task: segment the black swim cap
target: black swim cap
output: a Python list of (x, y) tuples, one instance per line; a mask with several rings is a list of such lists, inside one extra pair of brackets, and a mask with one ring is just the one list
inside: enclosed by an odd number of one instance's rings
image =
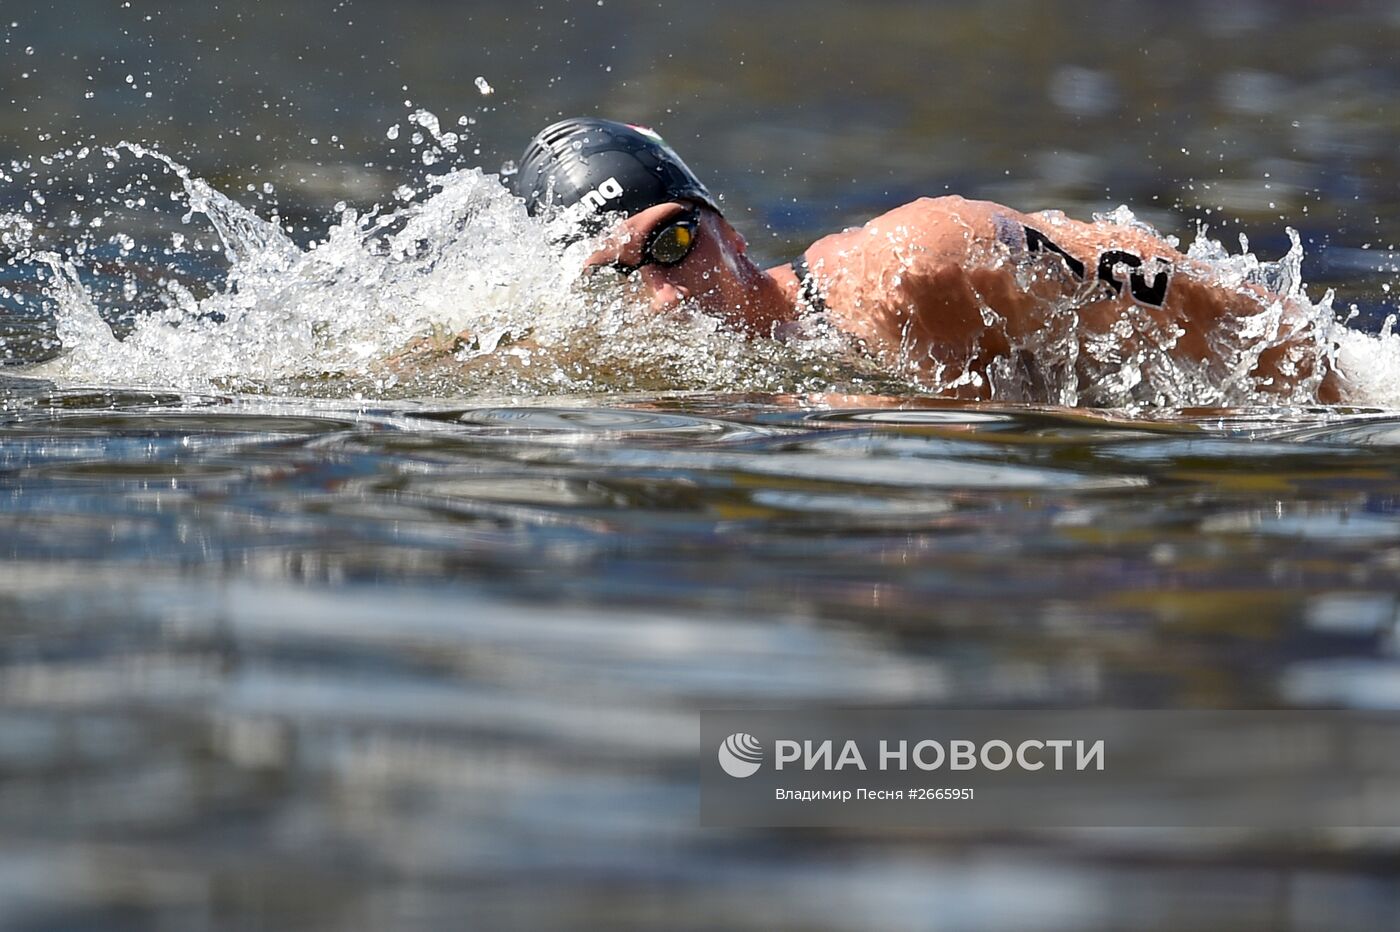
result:
[(512, 182), (512, 191), (524, 199), (531, 216), (545, 207), (568, 208), (580, 202), (587, 202), (597, 215), (619, 210), (629, 216), (661, 203), (683, 199), (698, 202), (719, 211), (716, 201), (687, 165), (651, 129), (597, 118), (574, 118), (558, 122), (541, 131), (527, 146)]

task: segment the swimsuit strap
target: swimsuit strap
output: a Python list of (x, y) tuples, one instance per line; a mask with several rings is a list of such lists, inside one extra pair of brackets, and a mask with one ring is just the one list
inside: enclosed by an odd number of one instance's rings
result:
[(790, 266), (795, 274), (799, 283), (798, 296), (801, 301), (806, 304), (812, 313), (824, 313), (827, 309), (826, 303), (819, 287), (812, 273), (804, 254), (791, 262)]

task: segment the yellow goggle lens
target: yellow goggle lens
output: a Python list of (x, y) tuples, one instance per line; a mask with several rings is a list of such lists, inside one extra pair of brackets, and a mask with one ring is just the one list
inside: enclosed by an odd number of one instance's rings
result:
[(656, 233), (649, 245), (649, 259), (654, 262), (665, 265), (675, 264), (681, 261), (688, 255), (695, 241), (695, 228), (694, 221), (686, 219), (671, 224)]

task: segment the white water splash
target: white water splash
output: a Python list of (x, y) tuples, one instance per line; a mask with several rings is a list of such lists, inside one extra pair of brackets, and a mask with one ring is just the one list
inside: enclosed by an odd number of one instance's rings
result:
[(1387, 319), (1381, 333), (1376, 336), (1344, 329), (1338, 336), (1337, 366), (1349, 379), (1348, 400), (1354, 403), (1389, 408), (1400, 408), (1400, 337), (1393, 332), (1396, 318), (1392, 313)]
[[(1306, 295), (1302, 273), (1303, 251), (1297, 231), (1287, 229), (1292, 247), (1278, 262), (1262, 262), (1249, 252), (1249, 243), (1242, 234), (1240, 255), (1230, 255), (1218, 241), (1208, 239), (1202, 230), (1188, 252), (1189, 257), (1209, 261), (1222, 282), (1235, 288), (1258, 284), (1280, 296), (1282, 300), (1265, 308), (1260, 321), (1245, 321), (1244, 334), (1253, 337), (1247, 326), (1275, 326), (1282, 301), (1308, 310), (1318, 356), (1341, 375), (1343, 403), (1400, 409), (1400, 337), (1393, 333), (1395, 315), (1390, 315), (1379, 335), (1351, 330), (1333, 308), (1334, 292), (1328, 288), (1315, 303)], [(1307, 404), (1319, 381), (1315, 378), (1303, 381), (1291, 399), (1266, 398)], [(1258, 402), (1257, 397), (1240, 400), (1226, 399), (1231, 403)], [(1251, 363), (1258, 353), (1257, 347), (1246, 359)]]
[(355, 372), (433, 328), (462, 329), (492, 324), (508, 310), (519, 310), (566, 290), (577, 270), (564, 263), (541, 261), (548, 247), (542, 226), (525, 222), (523, 209), (496, 181), (471, 170), (438, 178), (432, 197), (388, 214), (360, 214), (347, 207), (322, 241), (303, 251), (278, 226), (254, 214), (162, 154), (126, 143), (108, 155), (154, 159), (180, 179), (187, 201), (186, 223), (199, 214), (213, 227), (228, 263), (228, 281), (223, 291), (200, 302), (178, 289), (165, 294), (166, 311), (140, 317), (131, 333), (119, 342), (101, 322), (72, 261), (48, 253), (37, 257), (53, 271), (59, 335), (66, 350), (48, 371), (87, 380), (191, 386), (219, 380), (270, 381), (308, 374)]

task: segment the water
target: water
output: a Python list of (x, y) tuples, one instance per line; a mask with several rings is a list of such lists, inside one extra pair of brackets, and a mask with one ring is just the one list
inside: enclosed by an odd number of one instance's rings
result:
[(68, 388), (19, 379), (5, 384), (3, 473), (6, 647), (1, 733), (4, 900), (11, 915), (35, 926), (156, 918), (185, 927), (273, 918), (317, 927), (446, 924), (666, 923), (678, 910), (724, 927), (769, 927), (775, 916), (800, 924), (917, 926), (934, 906), (1004, 924), (1076, 929), (1143, 906), (1132, 890), (1151, 890), (1150, 924), (1264, 925), (1293, 903), (1292, 883), (1346, 895), (1315, 906), (1321, 919), (1359, 926), (1395, 910), (1391, 833), (1350, 831), (1307, 840), (1222, 833), (1111, 832), (1003, 838), (725, 833), (695, 827), (696, 712), (704, 707), (793, 703), (1254, 708), (1299, 705), (1394, 707), (1400, 419), (1378, 412), (1177, 411), (1134, 419), (1111, 413), (876, 398), (721, 396), (521, 406), (333, 402)]
[[(0, 155), (0, 590), (0, 924), (21, 928), (406, 927), (1385, 928), (1397, 911), (1394, 832), (1353, 830), (1285, 837), (1225, 831), (730, 833), (696, 827), (697, 711), (707, 707), (910, 703), (946, 707), (1397, 708), (1400, 557), (1400, 343), (1387, 332), (1400, 239), (1394, 10), (1383, 4), (1189, 5), (1167, 20), (1145, 3), (1092, 11), (1024, 4), (727, 4), (675, 11), (613, 0), (603, 4), (356, 7), (352, 4), (223, 5), (199, 17), (146, 4), (4, 11)], [(1063, 384), (1047, 395), (959, 405), (856, 353), (818, 323), (788, 342), (739, 340), (702, 318), (655, 320), (616, 282), (577, 283), (582, 246), (559, 257), (493, 177), (538, 125), (601, 104), (660, 126), (718, 191), (760, 257), (783, 262), (814, 237), (923, 193), (956, 192), (1085, 217), (1123, 205), (1212, 261), (1222, 281), (1266, 280), (1305, 299), (1333, 331), (1354, 386), (1344, 407), (1252, 397), (1218, 374), (1173, 370), (1160, 383)]]

